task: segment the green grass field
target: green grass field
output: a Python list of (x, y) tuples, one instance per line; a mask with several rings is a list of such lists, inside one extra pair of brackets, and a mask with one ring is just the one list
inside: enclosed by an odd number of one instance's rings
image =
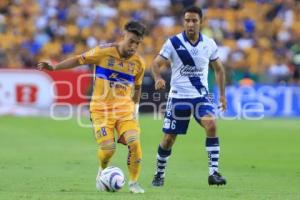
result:
[[(144, 115), (141, 119), (143, 154), (143, 169), (140, 181), (146, 190), (145, 194), (137, 195), (129, 194), (127, 184), (120, 192), (114, 193), (99, 192), (95, 191), (95, 178), (97, 169), (96, 151), (97, 147), (90, 128), (81, 128), (77, 125), (76, 120), (64, 121), (55, 121), (48, 118), (28, 118), (0, 117), (0, 199), (7, 200), (21, 199), (62, 200), (107, 200), (114, 199), (118, 200), (143, 199), (157, 200), (168, 199), (176, 200), (189, 199), (263, 199), (279, 199), (300, 199), (300, 152), (299, 148), (300, 136), (300, 119), (288, 120), (230, 121), (218, 121), (218, 127), (221, 144), (221, 154), (220, 167), (221, 171), (228, 181), (228, 185), (220, 187), (209, 187), (207, 183), (207, 157), (204, 147), (205, 138), (203, 130), (194, 123), (190, 124), (188, 135), (179, 137), (173, 151), (172, 156), (169, 160), (164, 188), (152, 188), (151, 181), (155, 167), (156, 149), (162, 136), (161, 129), (162, 121), (156, 120)], [(128, 149), (118, 144), (117, 151), (111, 164), (121, 167), (127, 175), (126, 162)]]

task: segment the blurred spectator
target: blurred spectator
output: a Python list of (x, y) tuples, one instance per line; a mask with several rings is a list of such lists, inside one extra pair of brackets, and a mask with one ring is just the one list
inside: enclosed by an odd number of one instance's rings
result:
[(270, 66), (268, 73), (269, 73), (271, 80), (273, 83), (286, 82), (289, 80), (290, 76), (290, 72), (288, 66), (285, 61), (285, 59), (284, 57), (279, 55), (278, 57), (277, 55), (276, 63)]
[(252, 86), (255, 82), (251, 77), (250, 73), (245, 73), (243, 78), (239, 81), (239, 84), (242, 86)]
[(298, 84), (300, 84), (300, 69), (298, 69), (300, 68), (296, 69), (293, 75), (293, 83)]
[(297, 68), (300, 68), (300, 36), (299, 39), (295, 40), (294, 44), (290, 47), (290, 48), (292, 55), (292, 61), (293, 65)]
[[(158, 52), (164, 41), (171, 35), (181, 30), (181, 13), (184, 8), (190, 5), (195, 4), (202, 7), (204, 12), (204, 18), (202, 32), (214, 38), (219, 45), (220, 57), (230, 75), (229, 83), (236, 83), (247, 76), (247, 73), (258, 78), (253, 80), (269, 82), (265, 75), (266, 71), (276, 77), (274, 81), (282, 80), (282, 74), (286, 74), (288, 66), (288, 71), (296, 83), (299, 78), (300, 62), (300, 2), (292, 0), (282, 1), (262, 0), (246, 0), (242, 1), (236, 0), (146, 0), (124, 0), (120, 1), (114, 0), (66, 0), (62, 1), (56, 0), (0, 0), (0, 68), (27, 68), (34, 67), (39, 60), (48, 58), (54, 61), (59, 60), (72, 54), (79, 54), (96, 45), (116, 40), (120, 31), (118, 27), (122, 26), (131, 18), (141, 21), (146, 24), (149, 29), (149, 34), (145, 39), (140, 51), (148, 64)], [(284, 64), (279, 62), (275, 55), (285, 55)]]
[(0, 49), (0, 68), (5, 68), (3, 67), (7, 65), (7, 58), (6, 54), (3, 49)]

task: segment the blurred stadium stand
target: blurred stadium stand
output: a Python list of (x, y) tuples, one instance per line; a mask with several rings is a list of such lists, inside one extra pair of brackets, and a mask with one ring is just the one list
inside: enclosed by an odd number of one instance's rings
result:
[(133, 18), (144, 22), (149, 28), (149, 33), (139, 51), (144, 57), (148, 65), (157, 53), (163, 43), (169, 36), (180, 31), (182, 22), (179, 14), (185, 6), (195, 4), (202, 7), (205, 13), (203, 33), (215, 38), (220, 47), (220, 56), (227, 70), (228, 84), (243, 82), (245, 78), (255, 82), (274, 83), (278, 82), (299, 83), (300, 55), (300, 2), (293, 0), (282, 1), (262, 0), (246, 0), (242, 1), (234, 0), (208, 0), (124, 0), (120, 1), (114, 0), (66, 0), (62, 1), (54, 0), (0, 0), (0, 68), (34, 68), (38, 60), (51, 59), (54, 63), (73, 54), (79, 54), (101, 43), (114, 41), (119, 38), (120, 29), (126, 21)]

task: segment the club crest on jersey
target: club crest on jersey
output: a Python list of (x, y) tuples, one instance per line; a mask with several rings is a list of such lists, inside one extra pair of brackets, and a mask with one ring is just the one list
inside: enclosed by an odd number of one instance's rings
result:
[(129, 73), (133, 74), (135, 65), (135, 63), (131, 62), (129, 62), (128, 65), (128, 69)]
[(113, 57), (109, 57), (107, 61), (107, 66), (109, 67), (113, 67), (115, 64), (115, 59)]
[(185, 65), (185, 67), (184, 65), (180, 71), (180, 75), (182, 76), (193, 77), (198, 77), (203, 75), (203, 69), (198, 69), (197, 67), (188, 65)]

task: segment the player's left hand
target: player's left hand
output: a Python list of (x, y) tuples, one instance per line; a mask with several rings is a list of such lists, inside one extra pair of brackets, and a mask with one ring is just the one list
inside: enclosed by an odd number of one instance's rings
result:
[(221, 105), (220, 106), (222, 111), (224, 112), (227, 108), (227, 104), (226, 97), (224, 96), (220, 96), (220, 101)]

